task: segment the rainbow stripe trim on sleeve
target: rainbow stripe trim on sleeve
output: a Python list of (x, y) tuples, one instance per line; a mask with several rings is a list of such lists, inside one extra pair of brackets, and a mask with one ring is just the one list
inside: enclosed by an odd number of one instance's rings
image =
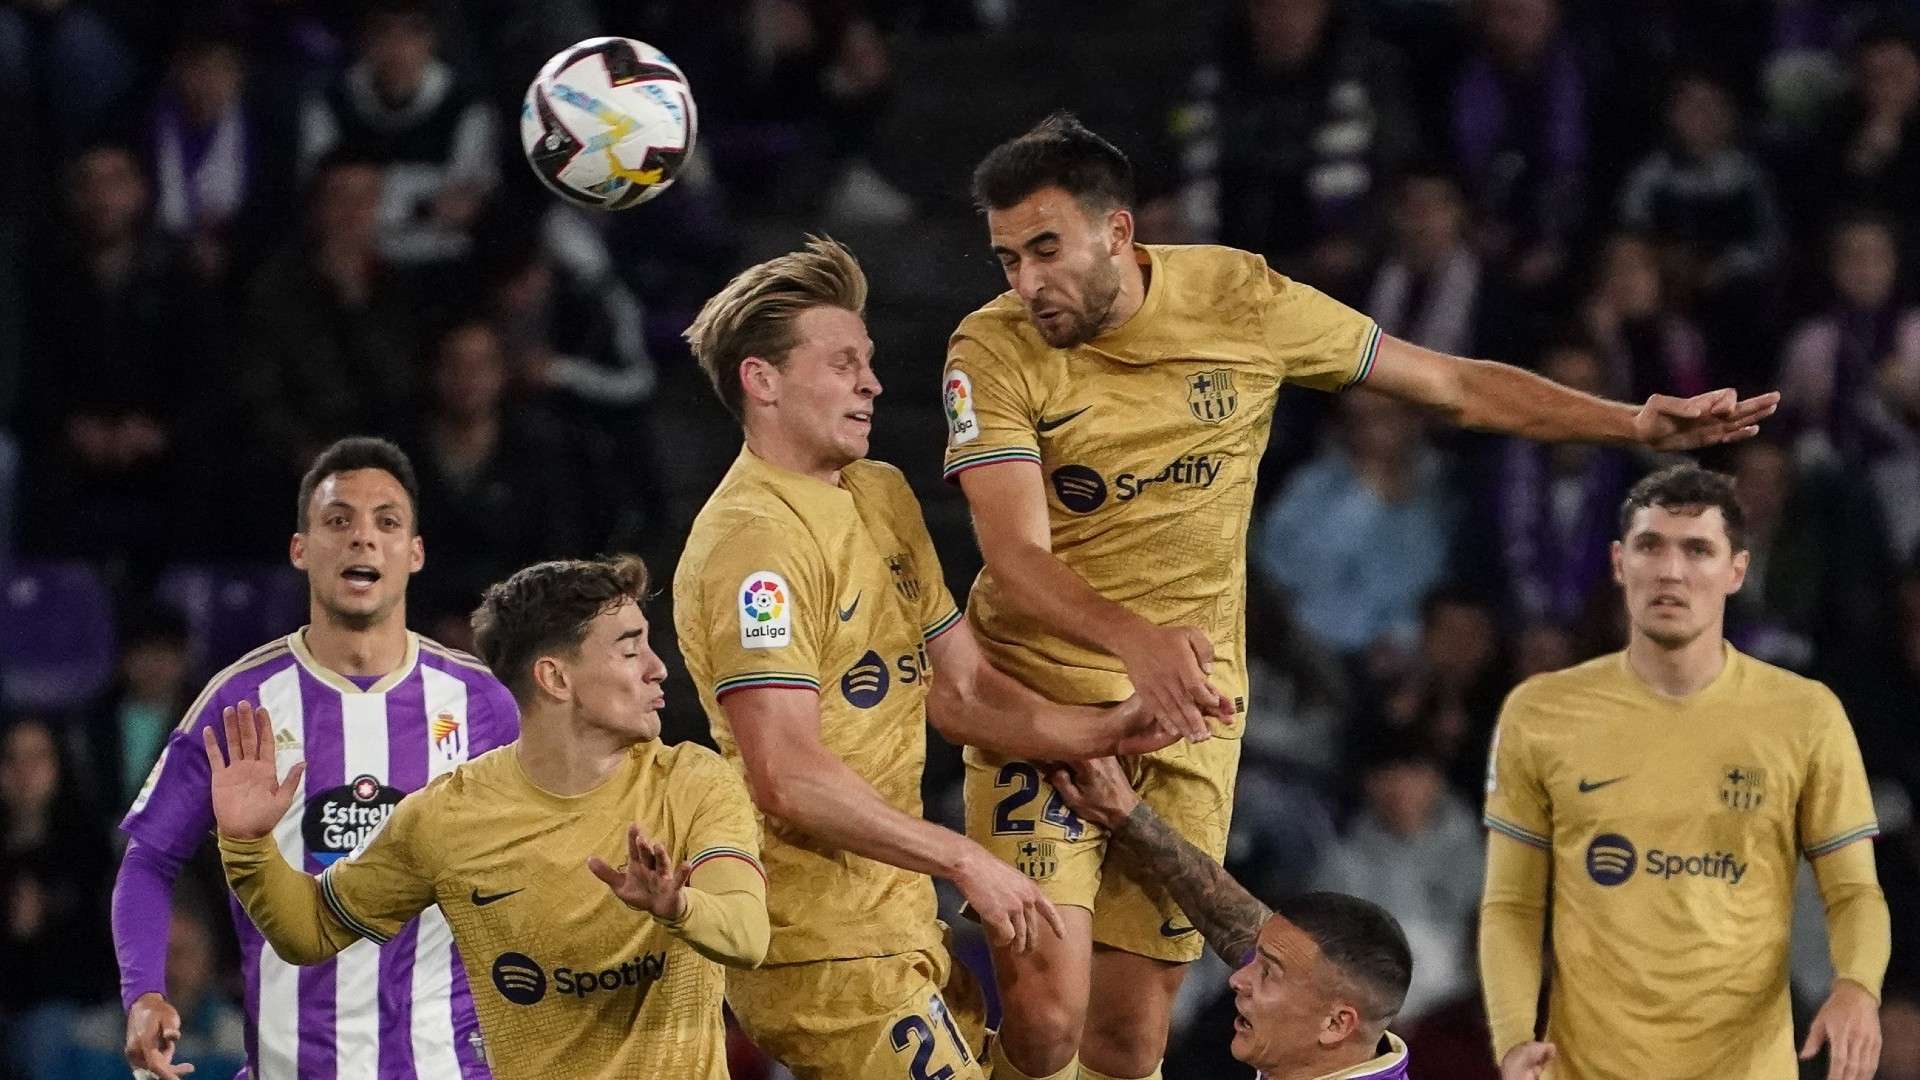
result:
[(1551, 850), (1552, 844), (1551, 839), (1491, 815), (1485, 815), (1482, 823), (1491, 830), (1523, 843), (1546, 850)]
[(338, 919), (350, 930), (361, 937), (377, 944), (383, 945), (389, 942), (390, 936), (380, 934), (350, 913), (338, 897), (331, 879), (331, 865), (319, 877), (322, 895), (327, 906)]
[(1041, 463), (1040, 455), (1036, 450), (1024, 447), (1007, 447), (995, 449), (986, 449), (956, 456), (946, 464), (943, 470), (943, 479), (952, 481), (961, 473), (973, 468), (1010, 461), (1028, 461), (1037, 465)]
[(1372, 327), (1363, 350), (1361, 361), (1352, 377), (1340, 389), (1350, 388), (1363, 383), (1370, 373), (1375, 361), (1382, 332), (1380, 327), (1376, 322)]
[(729, 858), (747, 862), (759, 875), (765, 885), (766, 881), (766, 874), (760, 862), (751, 852), (734, 847), (718, 846), (703, 850), (688, 861), (690, 873), (705, 863), (720, 859)]
[(749, 689), (770, 688), (819, 690), (818, 678), (797, 672), (762, 672), (740, 675), (721, 680), (713, 686), (716, 700), (736, 691)]
[(923, 640), (930, 642), (949, 630), (959, 623), (963, 616), (961, 611), (957, 607), (930, 627), (923, 630)]
[(1876, 837), (1880, 834), (1880, 826), (1875, 822), (1847, 832), (1818, 844), (1809, 846), (1804, 849), (1805, 856), (1809, 859), (1815, 859), (1838, 850), (1859, 840)]

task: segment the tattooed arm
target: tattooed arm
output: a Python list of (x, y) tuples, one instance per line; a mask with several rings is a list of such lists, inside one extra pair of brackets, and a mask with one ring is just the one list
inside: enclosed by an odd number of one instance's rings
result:
[(1116, 758), (1103, 758), (1050, 769), (1048, 779), (1068, 805), (1082, 817), (1109, 829), (1111, 842), (1131, 862), (1139, 878), (1160, 883), (1167, 889), (1210, 946), (1233, 968), (1242, 965), (1270, 911), (1210, 857), (1180, 836), (1135, 794)]

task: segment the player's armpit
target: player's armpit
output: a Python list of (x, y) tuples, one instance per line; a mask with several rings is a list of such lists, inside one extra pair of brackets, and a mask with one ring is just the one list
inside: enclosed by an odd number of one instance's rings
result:
[(1856, 841), (1814, 859), (1812, 863), (1826, 912), (1831, 958), (1836, 977), (1856, 982), (1878, 1000), (1890, 956), (1890, 911), (1876, 875), (1873, 843)]
[(710, 849), (695, 856), (692, 875), (682, 892), (688, 902), (685, 914), (678, 921), (660, 920), (663, 927), (704, 956), (722, 965), (755, 968), (765, 959), (770, 939), (770, 926), (766, 903), (766, 880), (758, 862), (746, 853)]
[(1543, 939), (1545, 934), (1550, 855), (1532, 844), (1495, 832), (1488, 837), (1486, 880), (1480, 911), (1479, 964), (1493, 1042), (1494, 1061), (1498, 1064), (1511, 1049), (1534, 1038), (1543, 968)]
[(326, 960), (361, 938), (332, 912), (323, 899), (319, 880), (289, 866), (271, 834), (251, 840), (240, 840), (221, 835), (217, 841), (227, 880), (246, 912), (274, 950), (286, 962), (306, 967)]

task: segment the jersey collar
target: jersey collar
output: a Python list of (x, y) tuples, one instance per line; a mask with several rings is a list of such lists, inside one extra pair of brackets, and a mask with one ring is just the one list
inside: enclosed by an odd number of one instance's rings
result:
[(815, 478), (776, 466), (760, 458), (743, 444), (734, 468), (744, 478), (768, 487), (789, 502), (837, 511), (843, 510), (852, 497), (845, 485), (845, 469), (842, 470), (842, 484), (838, 486), (828, 484)]
[(388, 692), (408, 677), (418, 662), (420, 648), (418, 634), (409, 630), (406, 636), (406, 649), (399, 664), (364, 691), (346, 677), (322, 665), (309, 650), (305, 642), (305, 626), (290, 635), (287, 640), (296, 659), (314, 678), (344, 694), (376, 694)]

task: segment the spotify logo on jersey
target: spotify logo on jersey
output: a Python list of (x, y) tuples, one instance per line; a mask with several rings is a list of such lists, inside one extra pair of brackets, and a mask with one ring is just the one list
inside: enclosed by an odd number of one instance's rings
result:
[(1070, 511), (1077, 513), (1089, 513), (1099, 508), (1107, 499), (1107, 486), (1101, 475), (1093, 469), (1081, 465), (1069, 464), (1055, 469), (1050, 478), (1055, 493), (1061, 504)]
[(1630, 878), (1638, 864), (1638, 853), (1630, 840), (1618, 834), (1601, 834), (1591, 841), (1586, 856), (1586, 864), (1589, 875), (1595, 883), (1605, 887), (1619, 886)]
[(546, 993), (547, 977), (540, 965), (528, 956), (514, 952), (504, 952), (497, 957), (492, 967), (492, 979), (496, 988), (508, 1001), (518, 1005), (529, 1006), (538, 1003)]
[(885, 661), (874, 650), (869, 650), (850, 668), (841, 681), (842, 691), (848, 702), (857, 708), (868, 709), (880, 703), (888, 692), (890, 679)]

